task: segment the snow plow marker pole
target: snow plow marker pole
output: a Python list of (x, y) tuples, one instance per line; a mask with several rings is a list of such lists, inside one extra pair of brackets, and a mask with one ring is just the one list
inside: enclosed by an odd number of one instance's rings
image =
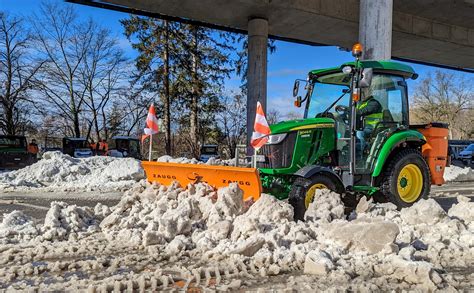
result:
[(144, 169), (149, 182), (157, 182), (164, 185), (170, 185), (174, 181), (178, 181), (183, 188), (190, 183), (204, 182), (216, 188), (228, 186), (229, 183), (236, 182), (243, 191), (244, 201), (252, 197), (256, 201), (260, 196), (262, 189), (258, 170), (254, 168), (250, 168), (227, 166), (218, 166), (199, 164), (187, 164), (141, 161), (142, 165)]
[(153, 134), (150, 135), (149, 151), (148, 161), (151, 161), (152, 153), (152, 144)]

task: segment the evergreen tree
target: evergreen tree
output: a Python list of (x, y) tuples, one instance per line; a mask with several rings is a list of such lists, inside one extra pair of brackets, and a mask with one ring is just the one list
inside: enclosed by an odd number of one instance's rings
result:
[(181, 124), (182, 128), (188, 129), (189, 137), (189, 145), (194, 156), (198, 157), (200, 149), (199, 145), (216, 139), (218, 134), (215, 116), (222, 108), (219, 100), (224, 84), (225, 77), (227, 79), (232, 71), (230, 67), (230, 53), (235, 49), (232, 45), (234, 40), (233, 35), (216, 31), (211, 29), (192, 25), (186, 25), (182, 24), (180, 31), (185, 42), (181, 43), (184, 46), (181, 50), (182, 54), (180, 61), (185, 71), (178, 77), (178, 95), (182, 97), (187, 110), (189, 124), (185, 123)]
[(178, 33), (179, 25), (171, 22), (144, 17), (132, 16), (128, 19), (120, 20), (125, 29), (125, 34), (132, 43), (132, 47), (139, 51), (139, 55), (136, 60), (136, 65), (137, 71), (134, 77), (134, 82), (140, 83), (147, 91), (159, 93), (162, 107), (157, 107), (163, 120), (163, 124), (165, 129), (165, 148), (166, 154), (171, 155), (171, 149), (171, 82), (173, 71), (172, 64), (175, 59), (178, 52), (176, 43), (179, 42)]

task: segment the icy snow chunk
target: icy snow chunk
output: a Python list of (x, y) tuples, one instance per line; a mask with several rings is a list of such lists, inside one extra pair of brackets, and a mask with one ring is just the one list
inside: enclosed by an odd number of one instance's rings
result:
[(439, 204), (435, 200), (430, 198), (429, 200), (422, 199), (417, 202), (410, 207), (401, 210), (400, 215), (403, 221), (411, 225), (423, 224), (427, 224), (431, 225), (437, 223), (447, 216), (446, 214)]
[(262, 248), (262, 247), (265, 243), (265, 239), (258, 237), (253, 237), (241, 242), (240, 241), (238, 248), (231, 253), (238, 254), (239, 254), (250, 257), (254, 255), (258, 250)]
[(355, 210), (357, 214), (365, 213), (367, 211), (373, 206), (372, 201), (373, 203), (373, 198), (371, 197), (368, 201), (366, 196), (363, 196), (359, 201), (356, 207), (356, 210)]
[(361, 218), (363, 219), (358, 219), (351, 222), (334, 222), (329, 226), (328, 237), (337, 241), (347, 248), (347, 246), (359, 251), (366, 251), (372, 254), (380, 252), (388, 245), (393, 243), (399, 233), (398, 225), (392, 222), (375, 219), (369, 219)]
[(312, 221), (321, 220), (324, 222), (331, 222), (336, 219), (342, 219), (344, 216), (344, 206), (341, 200), (341, 195), (327, 189), (317, 189), (313, 202), (309, 206), (306, 212), (304, 217), (306, 221)]
[(75, 205), (68, 205), (63, 202), (52, 202), (51, 206), (46, 215), (44, 224), (41, 229), (44, 239), (49, 240), (60, 240), (67, 239), (71, 233), (86, 232), (93, 232), (98, 230), (99, 228), (100, 219), (96, 218), (93, 209), (89, 207), (79, 207)]
[(304, 266), (304, 273), (307, 274), (326, 276), (334, 267), (334, 265), (330, 255), (324, 251), (310, 251), (306, 256)]
[(444, 174), (443, 176), (446, 182), (470, 181), (474, 180), (474, 170), (468, 167), (466, 167), (462, 168), (457, 166), (451, 165), (453, 166), (447, 167), (445, 169)]
[(208, 224), (211, 225), (225, 219), (229, 220), (230, 219), (242, 213), (244, 204), (243, 199), (243, 191), (239, 188), (237, 183), (231, 183), (228, 187), (224, 187), (219, 189), (217, 195), (217, 200), (211, 209), (208, 220)]
[(461, 220), (465, 222), (466, 224), (474, 222), (474, 202), (471, 202), (469, 198), (461, 195), (457, 197), (458, 203), (454, 205), (450, 208), (448, 212), (448, 216), (452, 218), (456, 218)]
[(30, 239), (38, 235), (38, 230), (35, 225), (32, 218), (21, 211), (16, 210), (4, 215), (2, 222), (0, 225), (0, 242), (4, 242), (19, 241), (26, 239)]
[(246, 239), (251, 235), (259, 232), (263, 229), (270, 230), (275, 229), (285, 223), (292, 222), (293, 220), (293, 208), (288, 203), (281, 201), (270, 195), (266, 194), (261, 194), (261, 197), (249, 208), (247, 212), (241, 215), (237, 216), (233, 223), (234, 229), (231, 234), (231, 239), (236, 240), (240, 238)]

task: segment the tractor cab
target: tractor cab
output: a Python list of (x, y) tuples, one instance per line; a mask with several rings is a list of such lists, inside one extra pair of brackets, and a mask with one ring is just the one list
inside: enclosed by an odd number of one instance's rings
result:
[(84, 138), (80, 138), (64, 137), (62, 140), (63, 147), (62, 149), (64, 154), (68, 154), (72, 157), (79, 158), (89, 157), (93, 155), (92, 151), (90, 148), (88, 141)]
[(304, 119), (319, 118), (328, 118), (334, 121), (334, 127), (336, 134), (337, 165), (343, 170), (349, 170), (351, 161), (350, 152), (351, 131), (354, 130), (356, 134), (355, 139), (355, 174), (371, 174), (374, 156), (381, 141), (384, 137), (400, 129), (408, 129), (408, 102), (407, 85), (405, 79), (418, 77), (410, 67), (400, 63), (390, 62), (360, 61), (359, 65), (362, 69), (362, 76), (360, 82), (364, 86), (359, 88), (358, 103), (355, 107), (355, 118), (353, 122), (351, 110), (353, 77), (355, 62), (345, 63), (341, 67), (322, 70), (310, 71), (304, 102)]
[(140, 143), (138, 138), (131, 137), (127, 136), (114, 136), (112, 139), (111, 149), (110, 147), (106, 155), (113, 157), (130, 157), (138, 159), (141, 159), (140, 147)]

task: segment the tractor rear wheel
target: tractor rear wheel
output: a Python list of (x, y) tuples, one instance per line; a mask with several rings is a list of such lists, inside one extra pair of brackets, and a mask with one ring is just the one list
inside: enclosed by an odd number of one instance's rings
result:
[(307, 179), (300, 177), (294, 181), (289, 194), (288, 202), (293, 206), (294, 210), (294, 219), (295, 221), (299, 220), (303, 221), (305, 212), (309, 205), (314, 199), (315, 194), (317, 189), (328, 189), (333, 191), (337, 191), (337, 186), (335, 182), (329, 177), (321, 174), (317, 174)]
[(399, 209), (413, 205), (414, 203), (423, 198), (427, 198), (430, 191), (431, 181), (429, 167), (419, 151), (412, 149), (404, 149), (394, 156), (388, 165), (384, 173), (381, 188), (382, 193), (386, 196), (388, 200), (395, 204)]

